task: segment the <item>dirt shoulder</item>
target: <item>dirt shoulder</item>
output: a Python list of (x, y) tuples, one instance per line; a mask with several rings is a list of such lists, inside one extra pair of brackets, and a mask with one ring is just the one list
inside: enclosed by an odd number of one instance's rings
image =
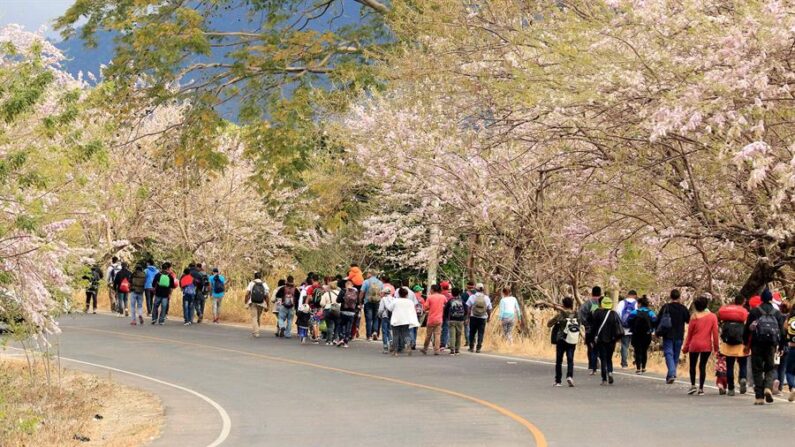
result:
[(159, 436), (163, 419), (164, 410), (159, 399), (150, 393), (118, 384), (105, 378), (63, 368), (59, 376), (56, 362), (51, 365), (50, 385), (47, 385), (46, 373), (40, 359), (32, 375), (25, 360), (6, 356), (0, 356), (0, 446), (60, 446), (64, 445), (129, 447), (146, 445)]

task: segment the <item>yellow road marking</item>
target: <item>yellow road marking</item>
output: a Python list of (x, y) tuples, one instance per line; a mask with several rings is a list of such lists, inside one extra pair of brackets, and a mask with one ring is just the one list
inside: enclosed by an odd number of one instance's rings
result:
[(279, 362), (308, 367), (376, 380), (422, 389), (455, 397), (472, 402), (490, 409), (517, 422), (532, 434), (537, 447), (549, 447), (542, 431), (526, 419), (512, 411), (497, 404), (465, 394), (447, 389), (403, 380), (390, 377), (372, 374), (303, 361), (217, 346), (138, 334), (131, 334), (114, 331), (90, 328), (76, 327), (68, 327), (72, 329), (117, 335), (125, 337), (135, 338), (211, 349)]

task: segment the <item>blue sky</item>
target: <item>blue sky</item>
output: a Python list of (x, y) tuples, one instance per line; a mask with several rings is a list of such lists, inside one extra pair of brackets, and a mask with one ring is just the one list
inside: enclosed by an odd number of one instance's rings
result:
[[(40, 26), (49, 24), (49, 22), (61, 15), (75, 0), (0, 0), (0, 27), (10, 23), (17, 23), (23, 25), (27, 31), (36, 31)], [(47, 36), (56, 37), (57, 33), (49, 32)]]

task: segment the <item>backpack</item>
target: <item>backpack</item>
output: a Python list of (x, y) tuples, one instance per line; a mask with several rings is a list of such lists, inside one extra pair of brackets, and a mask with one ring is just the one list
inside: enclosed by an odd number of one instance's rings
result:
[(160, 287), (165, 287), (167, 288), (171, 286), (171, 280), (170, 276), (166, 273), (160, 273), (160, 276), (158, 280), (158, 284), (156, 284)]
[(358, 290), (354, 288), (346, 289), (343, 299), (343, 303), (342, 310), (349, 311), (351, 312), (355, 310), (358, 300)]
[(321, 303), (324, 292), (322, 288), (318, 287), (317, 287), (313, 290), (312, 301), (312, 305), (315, 307), (319, 307)]
[(479, 293), (475, 295), (474, 302), (472, 308), (472, 316), (482, 318), (488, 316), (487, 308), (488, 306), (485, 295)]
[(666, 337), (670, 332), (673, 326), (671, 316), (667, 305), (666, 305), (660, 317), (658, 325), (656, 329), (656, 335), (659, 337)]
[(621, 323), (624, 328), (629, 328), (628, 323), (628, 319), (631, 313), (637, 309), (637, 301), (630, 302), (629, 300), (625, 299), (624, 302), (625, 303), (621, 314)]
[(464, 319), (466, 315), (466, 310), (464, 305), (462, 301), (458, 296), (450, 301), (449, 315), (450, 319), (455, 319), (453, 320), (459, 321)]
[(383, 285), (379, 282), (371, 282), (368, 287), (367, 296), (368, 302), (373, 303), (379, 303), (381, 299), (381, 292)]
[(263, 283), (259, 282), (255, 282), (252, 288), (250, 295), (251, 302), (255, 304), (260, 304), (264, 303), (267, 295)]
[(192, 275), (188, 274), (183, 276), (180, 280), (180, 286), (183, 290), (183, 294), (191, 295), (195, 295), (196, 292), (195, 279)]
[(119, 287), (119, 292), (122, 293), (129, 293), (130, 291), (130, 283), (129, 281), (126, 277), (121, 280)]
[(631, 330), (636, 334), (650, 334), (652, 331), (652, 323), (649, 311), (638, 309), (635, 318), (633, 322)]
[(341, 307), (339, 303), (333, 302), (335, 303), (332, 303), (329, 309), (329, 315), (333, 318), (335, 319), (340, 317)]
[(795, 316), (792, 316), (787, 320), (786, 325), (786, 333), (788, 341), (792, 343), (795, 343)]
[(572, 315), (564, 320), (563, 330), (559, 333), (563, 333), (562, 340), (569, 344), (574, 345), (578, 343), (580, 335), (580, 326), (579, 322), (576, 317), (577, 316)]
[(770, 313), (765, 311), (760, 308), (761, 314), (759, 318), (752, 324), (753, 340), (757, 343), (762, 343), (774, 345), (778, 344), (780, 340), (780, 328), (778, 320), (772, 312)]
[(285, 285), (283, 291), (282, 306), (288, 309), (293, 308), (295, 304), (295, 294), (296, 290), (294, 286), (290, 285), (290, 286)]
[(212, 285), (212, 290), (214, 294), (223, 294), (225, 291), (225, 286), (224, 281), (221, 280), (220, 275), (215, 275), (213, 276)]
[(743, 344), (744, 324), (739, 322), (731, 321), (727, 321), (722, 324), (721, 329), (721, 340), (729, 345), (739, 345)]

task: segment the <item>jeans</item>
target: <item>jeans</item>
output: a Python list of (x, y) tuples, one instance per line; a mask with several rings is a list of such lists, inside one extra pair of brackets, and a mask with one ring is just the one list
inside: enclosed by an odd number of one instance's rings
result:
[(634, 351), (635, 366), (637, 370), (645, 370), (646, 368), (648, 357), (648, 351), (651, 341), (651, 336), (643, 334), (632, 334), (632, 344)]
[(392, 337), (390, 323), (390, 317), (381, 317), (381, 328), (383, 344), (383, 347), (385, 351), (391, 350), (391, 341)]
[(747, 379), (747, 367), (748, 363), (747, 361), (748, 357), (732, 357), (726, 356), (727, 378), (728, 390), (734, 390), (735, 386), (734, 366), (736, 361), (739, 367), (739, 380)]
[[(212, 300), (212, 306), (213, 316), (215, 320), (221, 319), (220, 318), (220, 310), (223, 298), (224, 297), (213, 297)], [(201, 303), (202, 309), (204, 306), (204, 300), (201, 300), (202, 304)]]
[(193, 319), (194, 308), (196, 296), (192, 294), (183, 294), (183, 318), (185, 323), (192, 323)]
[(683, 342), (681, 339), (677, 340), (667, 338), (663, 338), (663, 350), (667, 367), (667, 372), (666, 379), (677, 378), (677, 368), (679, 361), (680, 354)]
[(604, 343), (602, 342), (596, 342), (595, 349), (601, 363), (601, 376), (603, 381), (607, 380), (609, 374), (612, 374), (613, 370), (613, 366), (612, 359), (615, 348), (615, 342)]
[(464, 321), (449, 321), (448, 324), (449, 330), (449, 334), (448, 345), (452, 353), (458, 353), (461, 347), (464, 329)]
[(164, 323), (166, 315), (168, 311), (169, 303), (169, 297), (161, 297), (155, 296), (153, 305), (152, 314), (152, 322), (155, 323), (155, 322)]
[(791, 346), (788, 351), (790, 351), (787, 356), (785, 369), (786, 379), (790, 391), (795, 390), (795, 350)]
[(587, 354), (588, 362), (588, 370), (595, 372), (598, 367), (598, 354), (596, 348), (589, 343), (586, 343)]
[(137, 316), (143, 316), (143, 294), (134, 292), (130, 296), (130, 314), (134, 323), (136, 320)]
[(392, 326), (393, 335), (394, 341), (394, 349), (396, 353), (400, 353), (410, 349), (411, 337), (409, 327), (408, 325), (401, 325), (399, 326)]
[(349, 331), (348, 340), (356, 338), (359, 336), (361, 314), (360, 310), (357, 310), (354, 315), (350, 327)]
[(621, 367), (625, 369), (628, 365), (629, 347), (631, 343), (632, 335), (623, 335), (621, 341), (621, 346), (620, 350), (621, 358)]
[(145, 289), (144, 293), (146, 306), (147, 315), (150, 315), (152, 312), (154, 297), (154, 289)]
[(441, 346), (443, 347), (447, 347), (449, 343), (449, 320), (447, 319), (443, 319), (441, 331)]
[(339, 328), (339, 333), (338, 340), (344, 343), (348, 343), (351, 337), (351, 332), (355, 316), (349, 313), (341, 313), (340, 323)]
[(96, 311), (97, 305), (97, 291), (95, 290), (86, 290), (86, 299), (85, 310), (88, 311), (90, 303), (94, 302), (93, 303), (93, 310)]
[(366, 338), (371, 339), (374, 333), (377, 337), (378, 333), (379, 335), (380, 319), (378, 316), (378, 311), (379, 303), (366, 302), (364, 305), (365, 322), (366, 332)]
[(194, 307), (196, 315), (199, 319), (203, 319), (205, 311), (206, 295), (202, 294), (201, 296), (197, 294), (194, 299)]
[(705, 352), (695, 353), (691, 352), (689, 355), (689, 368), (691, 385), (695, 387), (696, 381), (696, 368), (698, 365), (699, 379), (699, 389), (703, 389), (706, 378), (706, 368), (711, 352)]
[(510, 343), (514, 342), (513, 341), (513, 332), (516, 322), (516, 318), (509, 318), (505, 319), (501, 320), (504, 338)]
[(441, 322), (433, 325), (427, 325), (423, 347), (423, 351), (427, 351), (432, 339), (433, 339), (434, 354), (440, 352), (441, 336)]
[(265, 308), (262, 306), (254, 304), (249, 304), (249, 310), (251, 315), (252, 321), (252, 334), (259, 337), (260, 331), (260, 322), (261, 316)]
[[(478, 351), (481, 349), (485, 332), (485, 328), (487, 320), (484, 318), (470, 317), (470, 324), (469, 345), (469, 349), (472, 350), (475, 345)], [(477, 337), (477, 345), (474, 344)]]
[(295, 309), (282, 306), (279, 311), (278, 320), (278, 325), (279, 329), (284, 330), (285, 337), (290, 338), (292, 331), (292, 322), (295, 315)]
[(783, 385), (786, 380), (786, 363), (788, 356), (788, 349), (789, 348), (785, 347), (784, 351), (779, 360), (779, 364), (774, 370), (774, 380), (779, 380), (780, 384), (780, 389), (783, 389)]
[(562, 340), (557, 342), (556, 347), (555, 379), (555, 383), (561, 383), (562, 375), (562, 365), (564, 354), (566, 355), (567, 367), (566, 378), (573, 378), (574, 364), (574, 356), (576, 345), (574, 344), (570, 344)]
[(776, 346), (758, 345), (752, 345), (751, 356), (752, 370), (755, 388), (755, 395), (757, 399), (764, 398), (764, 389), (772, 389), (773, 380), (774, 356), (776, 350)]
[(128, 297), (128, 293), (117, 292), (117, 306), (116, 304), (117, 309), (116, 309), (118, 313), (122, 315), (124, 314), (127, 307)]
[(416, 347), (418, 328), (416, 327), (414, 328), (409, 329), (410, 340), (409, 347), (412, 348)]

